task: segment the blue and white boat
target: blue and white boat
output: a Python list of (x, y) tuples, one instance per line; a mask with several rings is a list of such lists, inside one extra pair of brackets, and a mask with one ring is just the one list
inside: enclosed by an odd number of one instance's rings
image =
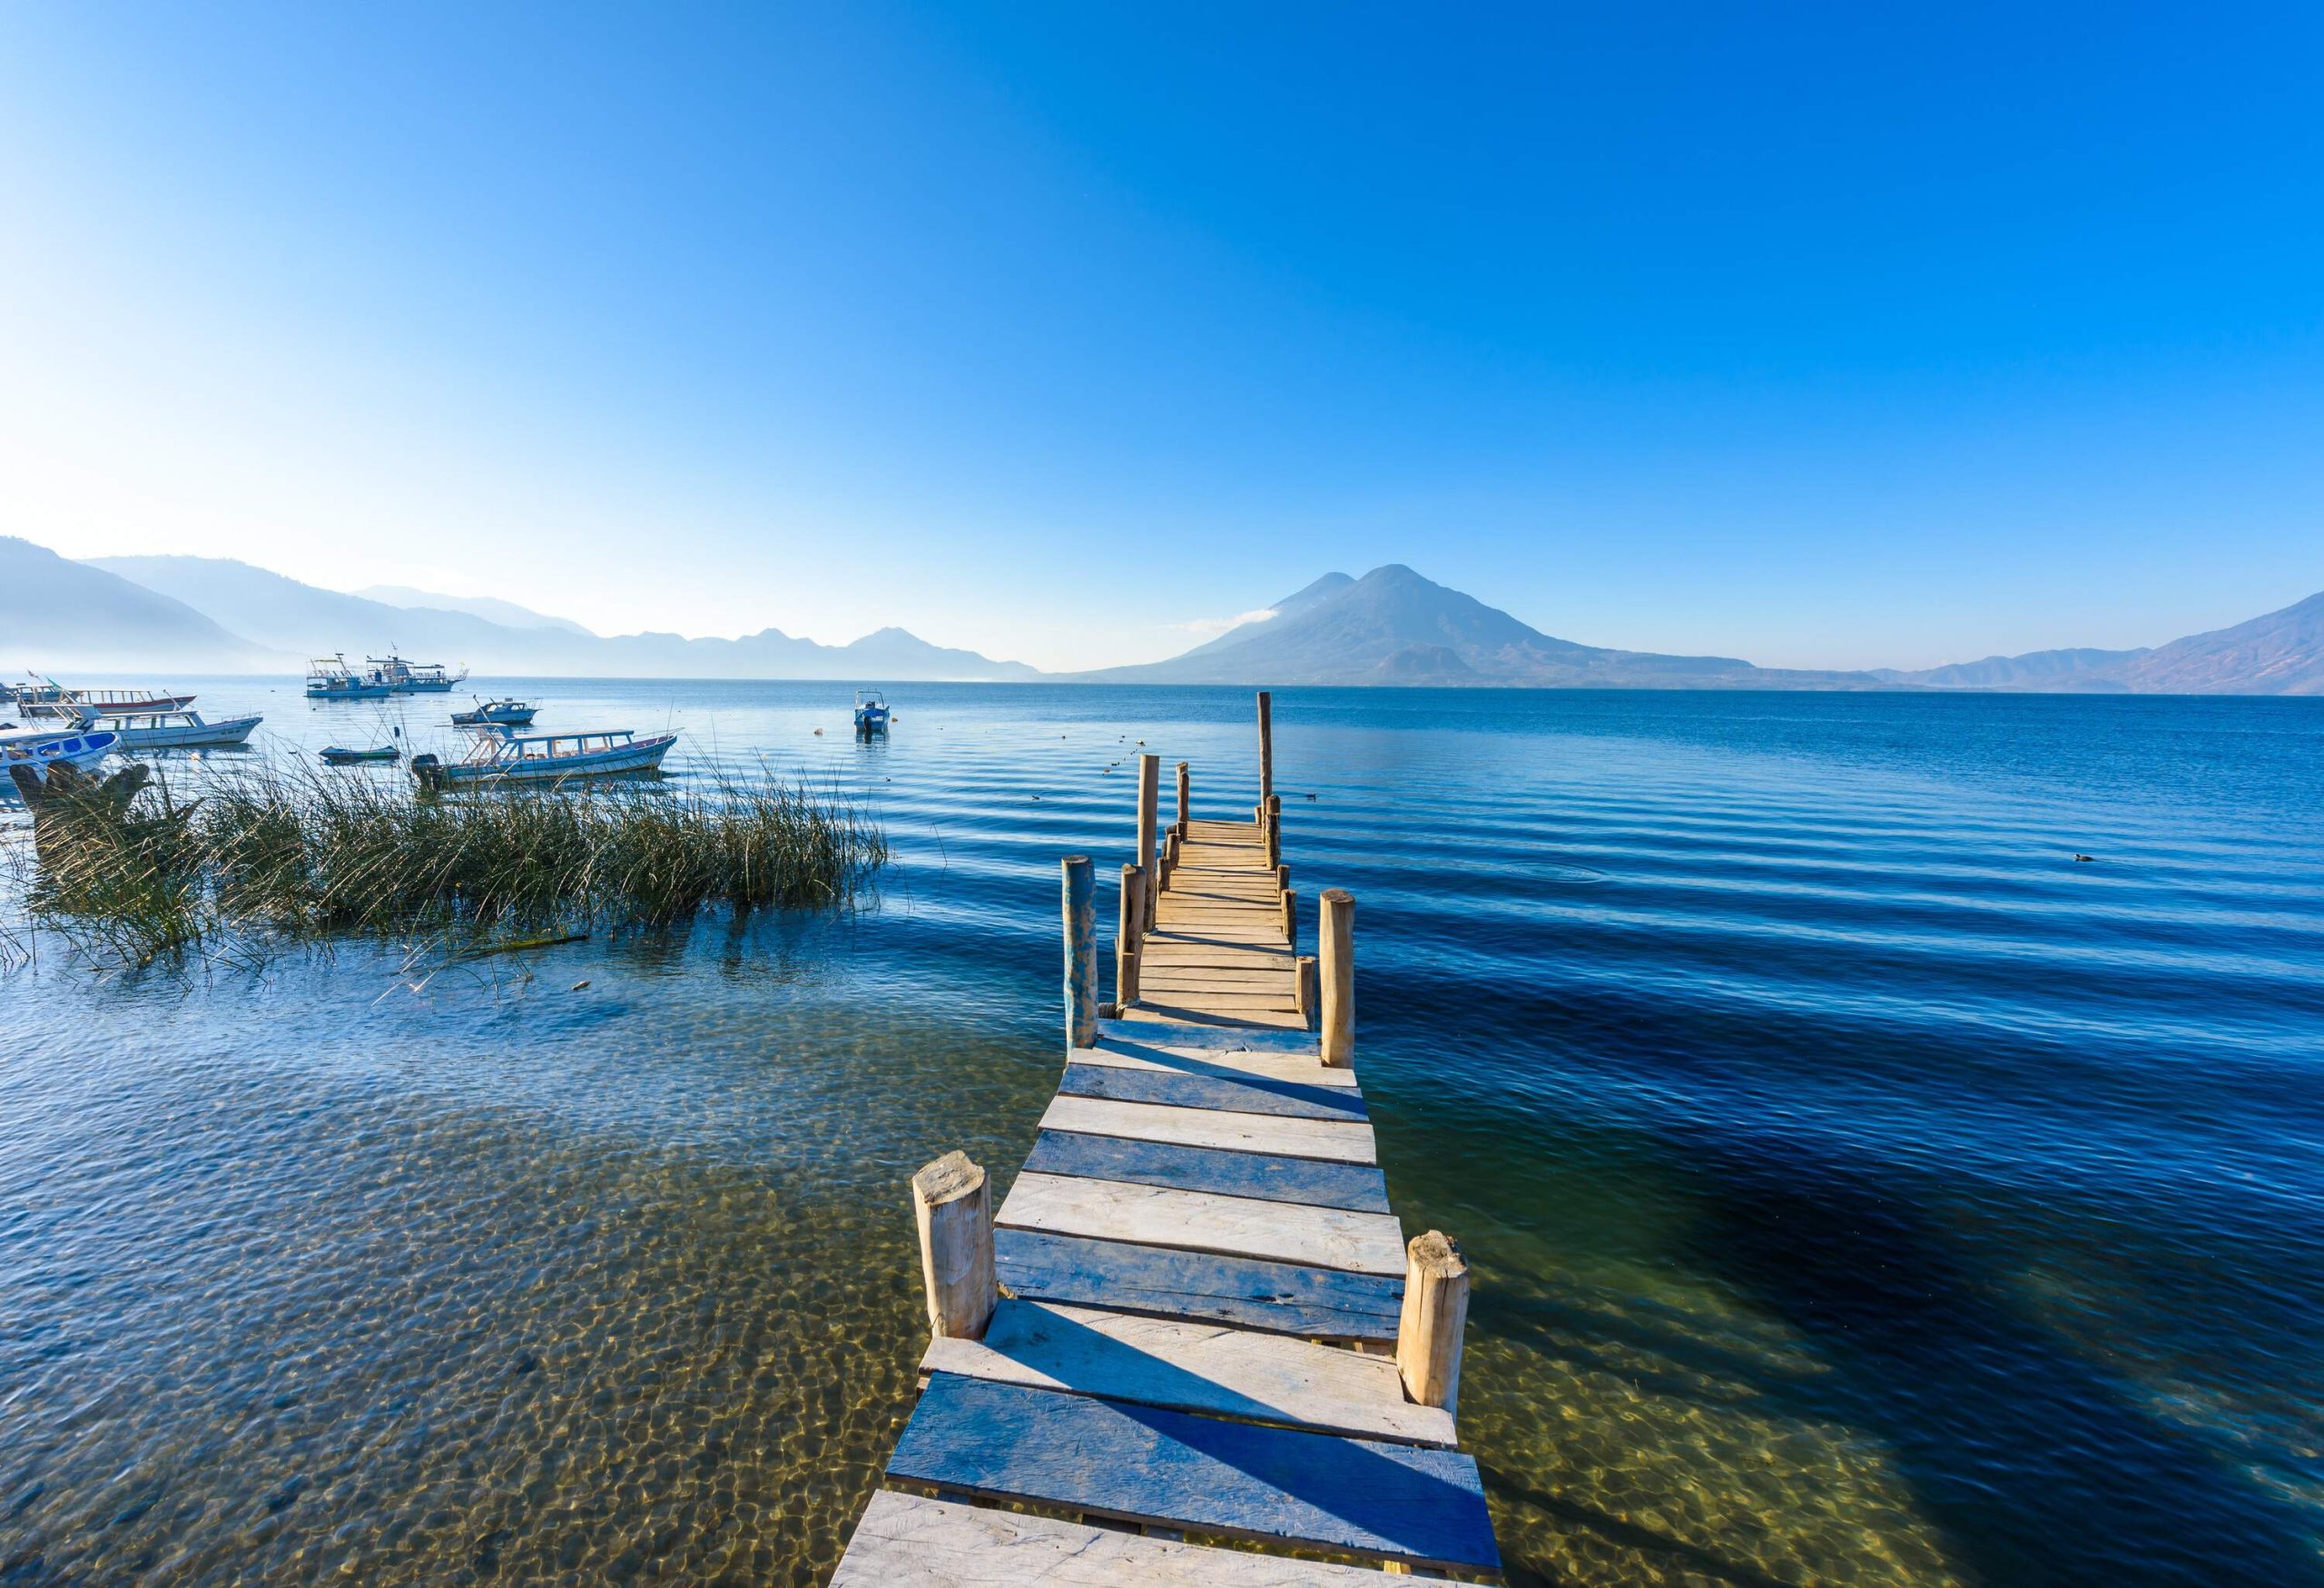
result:
[(113, 732), (75, 727), (70, 730), (19, 729), (0, 732), (0, 774), (15, 781), (19, 770), (37, 784), (45, 784), (50, 771), (62, 764), (79, 774), (94, 773), (103, 759), (119, 746), (119, 735)]
[(537, 783), (655, 772), (677, 736), (675, 732), (639, 738), (629, 729), (549, 735), (479, 735), (474, 749), (461, 761), (446, 762), (431, 753), (413, 755), (409, 769), (424, 788), (435, 789), (520, 783)]
[(117, 733), (121, 752), (176, 748), (202, 748), (242, 745), (263, 719), (260, 714), (212, 721), (191, 710), (132, 714), (110, 713), (84, 716), (84, 725)]
[(883, 734), (889, 729), (891, 712), (882, 694), (876, 690), (860, 690), (855, 693), (854, 725), (858, 735)]
[(471, 710), (453, 713), (450, 719), (455, 726), (468, 727), (531, 726), (539, 708), (532, 705), (514, 698), (497, 698), (492, 700), (480, 702)]
[(418, 693), (448, 693), (467, 676), (465, 670), (454, 674), (440, 664), (414, 665), (399, 656), (367, 657), (360, 671), (350, 666), (342, 653), (312, 660), (303, 693), (310, 700), (355, 700), (385, 698), (396, 695)]

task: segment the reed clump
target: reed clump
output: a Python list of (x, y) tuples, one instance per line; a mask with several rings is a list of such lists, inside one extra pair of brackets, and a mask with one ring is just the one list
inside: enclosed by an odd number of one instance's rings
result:
[(880, 826), (843, 796), (766, 774), (665, 784), (613, 784), (427, 795), (399, 783), (267, 764), (220, 774), (192, 802), (174, 801), (166, 788), (121, 787), (120, 779), (60, 791), (42, 802), (35, 823), (37, 860), (26, 898), (33, 921), (133, 964), (144, 964), (197, 943), (251, 945), (288, 937), (443, 932), (454, 952), (462, 931), (678, 924), (705, 909), (833, 908), (852, 904), (889, 854)]

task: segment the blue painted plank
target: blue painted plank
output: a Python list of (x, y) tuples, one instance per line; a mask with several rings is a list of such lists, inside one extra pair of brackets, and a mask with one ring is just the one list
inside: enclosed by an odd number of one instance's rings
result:
[(1261, 1540), (1308, 1544), (1443, 1568), (1496, 1571), (1499, 1557), (1475, 1463), (1455, 1451), (1270, 1427), (938, 1373), (931, 1378), (888, 1465), (888, 1476), (990, 1497), (1031, 1501), (1116, 1517)]
[(1382, 1171), (1371, 1167), (1045, 1129), (1023, 1166), (1023, 1171), (1112, 1180), (1360, 1212), (1392, 1212)]
[(1198, 1047), (1314, 1054), (1320, 1052), (1319, 1039), (1315, 1032), (1246, 1026), (1214, 1026), (1156, 1021), (1099, 1020), (1099, 1036), (1180, 1047)]
[(1354, 1089), (1320, 1086), (1257, 1077), (1209, 1076), (1068, 1063), (1059, 1093), (1121, 1101), (1305, 1119), (1361, 1120), (1368, 1117), (1361, 1094)]
[(1331, 1270), (1259, 1259), (1179, 1250), (1004, 1227), (994, 1231), (998, 1281), (1011, 1294), (1021, 1297), (1226, 1323), (1245, 1327), (1334, 1340), (1394, 1341), (1404, 1287), (1402, 1277)]

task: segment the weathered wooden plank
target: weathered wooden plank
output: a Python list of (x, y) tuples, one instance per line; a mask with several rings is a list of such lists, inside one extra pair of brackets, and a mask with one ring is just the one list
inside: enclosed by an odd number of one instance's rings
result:
[(1227, 1028), (1267, 1027), (1284, 1032), (1306, 1031), (1309, 1021), (1292, 1006), (1277, 1010), (1242, 1009), (1217, 1009), (1196, 1002), (1156, 1002), (1149, 1008), (1135, 1008), (1124, 1012), (1130, 1021), (1148, 1020), (1178, 1023), (1197, 1023), (1206, 1021)]
[(1321, 1548), (1447, 1569), (1498, 1570), (1499, 1560), (1475, 1464), (1455, 1451), (1280, 1429), (940, 1374), (931, 1378), (888, 1465), (889, 1476), (990, 1498), (1035, 1502), (1133, 1522)]
[(1161, 1070), (1177, 1073), (1223, 1076), (1254, 1076), (1319, 1085), (1353, 1088), (1357, 1085), (1352, 1070), (1324, 1067), (1312, 1056), (1213, 1049), (1178, 1048), (1160, 1043), (1145, 1043), (1109, 1036), (1092, 1048), (1072, 1050), (1068, 1062), (1108, 1065), (1121, 1069)]
[(1360, 1091), (1251, 1075), (1215, 1075), (1070, 1063), (1065, 1069), (1059, 1095), (1108, 1099), (1115, 1101), (1161, 1104), (1185, 1109), (1218, 1110), (1302, 1119), (1363, 1119), (1367, 1117)]
[(996, 1220), (1000, 1225), (1141, 1245), (1166, 1247), (1399, 1277), (1407, 1267), (1401, 1224), (1393, 1214), (1360, 1213), (1122, 1182), (1028, 1173), (1019, 1173)]
[(1312, 1032), (1287, 1033), (1256, 1030), (1238, 1031), (1193, 1025), (1172, 1031), (1166, 1022), (1127, 1022), (1101, 1019), (1098, 1022), (1099, 1039), (1117, 1038), (1137, 1042), (1205, 1049), (1241, 1049), (1253, 1051), (1320, 1053), (1318, 1038)]
[(1382, 1588), (1412, 1581), (1370, 1568), (1205, 1546), (1040, 1516), (883, 1490), (874, 1494), (831, 1583), (831, 1588), (991, 1588), (1037, 1583), (1050, 1588)]
[(1023, 1171), (1160, 1186), (1265, 1200), (1380, 1213), (1392, 1211), (1381, 1170), (1373, 1167), (1044, 1129), (1023, 1165)]
[(922, 1357), (921, 1369), (1162, 1407), (1412, 1444), (1451, 1446), (1456, 1438), (1452, 1415), (1441, 1408), (1407, 1402), (1395, 1362), (1279, 1335), (1013, 1298), (1001, 1302), (981, 1340), (936, 1336)]
[(1208, 991), (1236, 992), (1277, 1000), (1290, 994), (1296, 987), (1295, 972), (1287, 966), (1272, 970), (1239, 972), (1212, 968), (1162, 968), (1155, 973), (1150, 983), (1160, 995), (1199, 994)]
[(1320, 1339), (1380, 1344), (1394, 1342), (1399, 1321), (1403, 1281), (1381, 1276), (1004, 1228), (995, 1231), (996, 1262), (1001, 1284), (1010, 1296), (1213, 1321)]

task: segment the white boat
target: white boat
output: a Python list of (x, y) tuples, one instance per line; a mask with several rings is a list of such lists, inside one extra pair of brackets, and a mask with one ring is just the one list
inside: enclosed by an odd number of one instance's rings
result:
[(629, 729), (576, 734), (539, 735), (480, 735), (474, 749), (464, 759), (448, 763), (430, 753), (412, 756), (409, 768), (423, 786), (433, 789), (524, 782), (555, 782), (569, 778), (605, 776), (655, 771), (677, 736), (675, 732), (640, 739)]
[(78, 773), (92, 773), (118, 745), (118, 735), (113, 732), (76, 728), (61, 731), (51, 729), (22, 729), (0, 732), (0, 772), (14, 780), (20, 770), (34, 783), (44, 784), (51, 768), (65, 764)]
[(467, 676), (465, 670), (454, 674), (440, 664), (414, 665), (399, 656), (367, 657), (361, 671), (350, 666), (342, 653), (311, 661), (304, 692), (307, 698), (318, 700), (374, 699), (411, 693), (448, 693)]
[(255, 715), (211, 722), (191, 710), (136, 714), (111, 713), (84, 715), (83, 725), (118, 734), (120, 749), (124, 752), (153, 749), (215, 747), (243, 745), (263, 716)]
[(73, 720), (89, 715), (138, 714), (177, 711), (190, 705), (196, 696), (142, 689), (66, 687), (52, 679), (32, 676), (24, 684), (5, 686), (6, 704), (24, 718)]

